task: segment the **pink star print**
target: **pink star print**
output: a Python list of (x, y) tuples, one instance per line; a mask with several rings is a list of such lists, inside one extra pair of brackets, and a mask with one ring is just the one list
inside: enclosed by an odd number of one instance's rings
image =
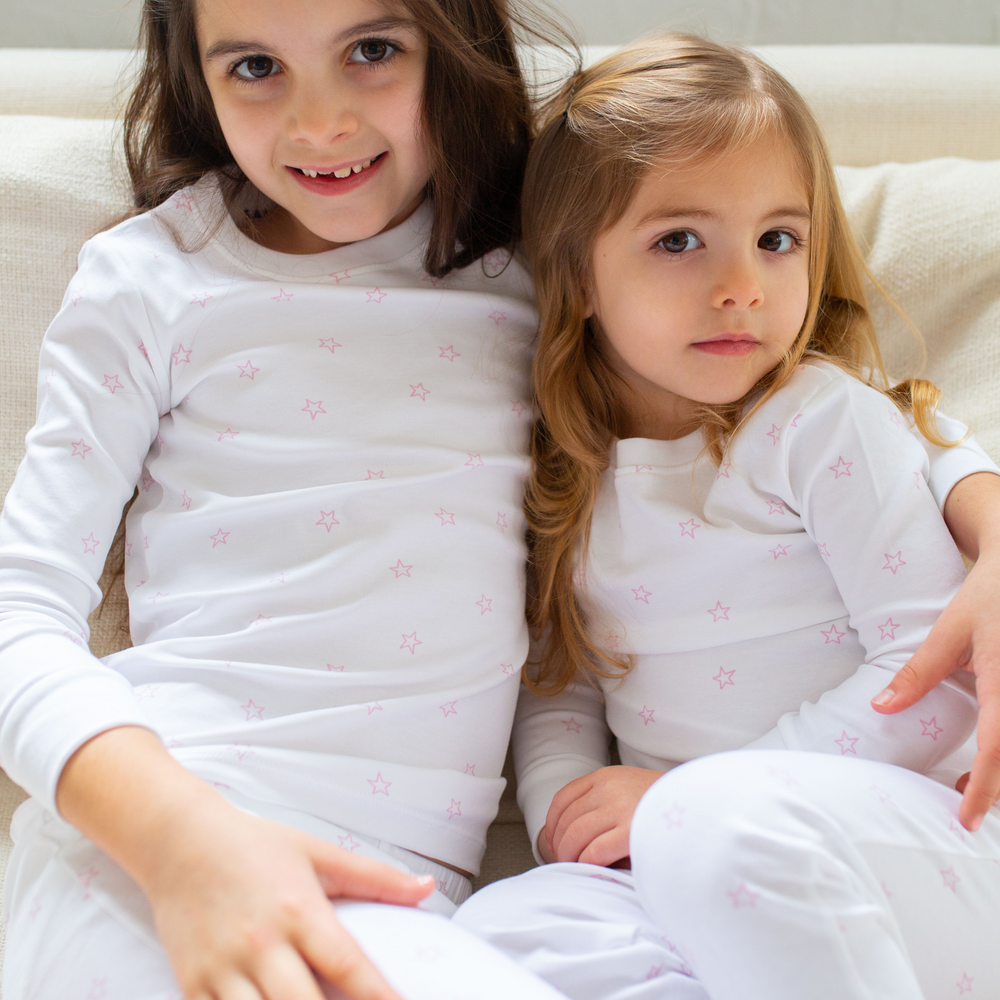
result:
[(255, 704), (251, 697), (247, 704), (238, 706), (246, 712), (246, 721), (253, 719), (257, 719), (262, 720), (264, 708)]
[(464, 773), (469, 774), (475, 777), (475, 764), (471, 763), (467, 763)]
[(923, 729), (922, 736), (930, 736), (936, 742), (938, 735), (945, 730), (937, 724), (935, 715), (929, 720), (920, 720)]
[(87, 454), (92, 448), (86, 445), (84, 439), (81, 438), (81, 440), (77, 442), (71, 442), (73, 450), (71, 457), (80, 457), (85, 460)]
[(338, 284), (343, 280), (350, 277), (349, 269), (341, 272), (333, 272), (328, 274), (328, 276), (334, 278)]
[(513, 676), (515, 672), (515, 669), (512, 663), (505, 664), (501, 664), (502, 670), (505, 676)]
[(488, 318), (492, 319), (497, 326), (503, 321), (507, 319), (506, 314), (498, 310), (495, 310), (489, 314)]
[(893, 408), (889, 412), (888, 420), (892, 423), (897, 427), (901, 427), (901, 421), (900, 423), (899, 413), (897, 409)]
[(415, 655), (416, 646), (423, 644), (421, 640), (417, 639), (417, 634), (415, 630), (414, 633), (408, 634), (402, 634), (403, 641), (399, 649), (409, 649), (410, 653)]
[(826, 559), (832, 558), (825, 543), (821, 543), (817, 546), (822, 556)]
[(350, 832), (342, 836), (338, 836), (339, 846), (343, 849), (353, 853), (357, 847), (361, 846), (360, 842), (356, 841)]
[(108, 388), (112, 395), (119, 389), (123, 389), (124, 387), (117, 374), (111, 375), (105, 374), (102, 386)]
[(678, 522), (681, 532), (681, 537), (687, 536), (693, 538), (695, 537), (695, 531), (702, 526), (692, 518), (685, 522)]
[(957, 892), (957, 884), (962, 880), (954, 871), (954, 867), (950, 867), (940, 871), (943, 880), (943, 884), (953, 892)]
[(500, 512), (497, 513), (496, 525), (505, 531), (508, 526), (506, 520), (507, 514)]
[(887, 639), (894, 640), (895, 636), (895, 631), (900, 627), (899, 624), (894, 622), (890, 616), (885, 623), (878, 626), (880, 630), (880, 638), (883, 640)]
[(972, 992), (972, 985), (974, 981), (974, 977), (969, 977), (967, 973), (963, 972), (962, 978), (956, 984), (958, 988), (959, 995)]
[(188, 349), (184, 348), (183, 344), (179, 344), (177, 350), (171, 354), (171, 357), (175, 366), (186, 363), (190, 363), (190, 355), (193, 349)]
[(372, 787), (372, 795), (383, 794), (389, 796), (388, 788), (391, 786), (392, 782), (386, 781), (379, 771), (375, 779), (365, 779)]
[(731, 608), (722, 606), (721, 601), (717, 601), (716, 606), (712, 609), (708, 609), (707, 613), (712, 614), (714, 623), (720, 620), (728, 620), (728, 613)]
[(275, 301), (287, 301), (292, 298), (294, 293), (289, 293), (285, 292), (283, 288), (279, 288), (279, 292), (277, 296), (270, 297)]
[(731, 478), (729, 473), (732, 466), (730, 462), (724, 462), (715, 476), (716, 480), (723, 478)]
[(481, 608), (481, 616), (492, 611), (492, 599), (488, 598), (483, 594), (479, 600), (475, 604)]
[(869, 789), (874, 792), (880, 803), (884, 805), (891, 802), (891, 794), (880, 788), (880, 787), (873, 784)]
[(324, 348), (330, 351), (331, 354), (335, 354), (336, 348), (344, 346), (333, 339), (335, 338), (327, 338), (325, 339), (320, 339), (319, 344), (320, 348)]
[(960, 839), (964, 842), (965, 838), (965, 830), (953, 817), (949, 817), (949, 831), (955, 832), (959, 834)]
[[(635, 469), (637, 474), (644, 472), (652, 472), (652, 466), (647, 464), (636, 464)], [(700, 527), (700, 524), (695, 526)], [(692, 532), (691, 537), (694, 537)], [(682, 530), (682, 534), (684, 533)]]
[(792, 421), (791, 420), (790, 426), (797, 429), (797, 423), (798, 419), (804, 415), (802, 413), (798, 413)]
[(776, 514), (783, 516), (786, 512), (784, 502), (768, 500), (767, 503), (769, 508), (768, 512), (768, 516)]
[(250, 626), (261, 624), (272, 620), (272, 616), (265, 616), (260, 612), (257, 617), (250, 622)]
[(422, 401), (426, 401), (426, 397), (430, 392), (430, 390), (424, 387), (422, 383), (414, 384), (410, 384), (411, 392), (410, 397), (419, 397)]
[(663, 814), (668, 829), (676, 827), (681, 827), (683, 824), (683, 815), (687, 810), (676, 802)]
[(732, 678), (735, 672), (735, 668), (731, 670), (725, 670), (721, 665), (718, 672), (713, 678), (719, 685), (719, 689), (721, 690), (726, 686), (735, 686), (734, 682)]
[(773, 445), (777, 445), (779, 441), (781, 432), (781, 428), (772, 423), (771, 428), (767, 433), (767, 436), (771, 438)]
[(453, 714), (458, 714), (455, 706), (456, 702), (452, 701), (438, 707), (442, 711), (445, 718)]
[(252, 365), (252, 361), (248, 359), (245, 365), (237, 365), (238, 370), (240, 371), (240, 378), (246, 377), (253, 380), (255, 375), (260, 369)]
[(245, 745), (234, 744), (229, 747), (234, 753), (238, 760), (241, 762), (247, 757), (254, 756), (255, 753), (249, 746)]
[(190, 510), (192, 502), (192, 498), (188, 496), (186, 490), (181, 493), (181, 506), (186, 510)]
[(148, 351), (145, 346), (144, 342), (140, 342), (139, 349), (143, 356), (148, 360), (149, 358)]
[(567, 732), (579, 733), (583, 727), (581, 725), (573, 716), (568, 719), (560, 720), (565, 727)]
[(441, 521), (441, 526), (449, 525), (455, 525), (455, 514), (444, 510), (443, 508), (439, 508), (439, 511), (435, 514)]
[(913, 475), (915, 479), (914, 486), (918, 491), (921, 487), (921, 473), (918, 471), (914, 471)]
[(412, 569), (412, 565), (406, 565), (402, 563), (401, 559), (397, 559), (397, 565), (388, 568), (394, 573), (397, 579), (401, 576), (411, 577), (410, 570)]
[(385, 479), (384, 470), (372, 470), (368, 469), (367, 472), (366, 481), (370, 480), (379, 479)]
[(386, 297), (388, 293), (383, 293), (379, 287), (375, 287), (372, 291), (367, 292), (367, 302), (374, 302), (378, 304)]
[(463, 465), (473, 468), (485, 466), (480, 454), (467, 453), (468, 455), (468, 461)]
[(655, 720), (654, 717), (655, 709), (648, 708), (644, 703), (643, 709), (638, 713), (644, 722), (644, 727)]
[(80, 885), (85, 889), (89, 889), (91, 883), (93, 879), (99, 876), (100, 872), (92, 866), (84, 871), (77, 873), (76, 877)]
[(846, 462), (842, 456), (838, 456), (838, 463), (834, 466), (828, 467), (830, 471), (834, 472), (836, 480), (840, 478), (840, 477), (845, 475), (849, 477), (851, 476), (850, 468), (855, 463), (851, 462)]
[(345, 665), (334, 666), (333, 664), (327, 663), (325, 668), (329, 671), (343, 672), (345, 669)]
[(219, 544), (227, 545), (227, 539), (230, 532), (225, 531), (220, 527), (215, 535), (211, 536), (210, 537), (213, 542), (213, 549)]
[(314, 421), (317, 415), (326, 413), (327, 412), (322, 405), (322, 401), (311, 401), (306, 398), (306, 404), (301, 411), (308, 413), (313, 421)]
[(641, 583), (639, 588), (631, 588), (634, 595), (634, 599), (636, 602), (641, 601), (648, 605), (649, 601), (649, 597), (653, 596), (652, 592), (647, 591)]
[(901, 557), (901, 550), (893, 555), (884, 552), (886, 562), (882, 568), (891, 570), (894, 576), (895, 576), (898, 569), (907, 564)]
[(84, 545), (84, 554), (90, 553), (92, 554), (96, 554), (96, 548), (101, 542), (94, 537), (93, 532), (90, 532), (89, 536), (81, 539)]
[(321, 510), (321, 517), (315, 524), (319, 526), (324, 526), (328, 533), (329, 533), (333, 526), (341, 524), (335, 516), (335, 510), (325, 512)]
[(32, 905), (29, 911), (29, 916), (33, 921), (42, 910), (39, 896), (37, 893), (32, 900)]
[(189, 304), (196, 304), (203, 308), (206, 306), (207, 302), (213, 298), (213, 296), (208, 294), (203, 294), (199, 295), (195, 294)]
[(856, 755), (857, 753), (855, 747), (859, 738), (849, 737), (845, 730), (842, 730), (842, 736), (834, 741), (837, 745), (841, 747), (841, 756), (850, 753)]
[(97, 977), (93, 978), (91, 987), (87, 995), (86, 1000), (102, 1000), (106, 997), (107, 977)]
[(778, 544), (775, 548), (768, 550), (773, 556), (775, 561), (782, 556), (786, 556), (790, 548), (790, 545), (784, 545)]
[(370, 704), (367, 704), (363, 707), (366, 707), (368, 716), (371, 716), (374, 712), (379, 711), (385, 711), (378, 701)]
[(528, 407), (519, 401), (515, 400), (512, 400), (512, 410), (519, 418), (524, 413), (528, 411)]
[(840, 631), (837, 627), (835, 623), (831, 623), (829, 630), (821, 630), (821, 634), (825, 636), (824, 644), (835, 643), (839, 645), (843, 636), (846, 635), (846, 631)]
[(175, 195), (172, 202), (175, 207), (189, 212), (193, 210), (194, 202), (190, 195), (185, 192), (182, 192)]
[(661, 964), (651, 966), (645, 978), (648, 981), (662, 976), (665, 970), (665, 963), (659, 963)]
[(218, 435), (218, 441), (221, 442), (224, 438), (233, 439), (241, 432), (237, 431), (233, 431), (231, 428), (227, 427), (227, 429)]
[(455, 358), (461, 356), (461, 353), (455, 351), (453, 345), (450, 345), (446, 347), (439, 347), (439, 357), (454, 362)]
[(741, 882), (736, 890), (727, 891), (733, 902), (733, 906), (737, 909), (745, 906), (753, 909), (760, 894), (752, 891), (745, 884)]
[(83, 299), (83, 295), (80, 293), (76, 293), (71, 299), (71, 305), (75, 306)]
[(141, 487), (143, 492), (148, 492), (150, 488), (153, 483), (153, 479), (148, 473), (143, 475), (141, 479)]
[(157, 592), (154, 597), (150, 599), (151, 603), (156, 604), (159, 597), (164, 596), (169, 596), (169, 592)]
[(451, 799), (451, 803), (447, 810), (450, 819), (454, 818), (462, 815), (460, 805), (461, 807), (461, 802), (453, 799)]

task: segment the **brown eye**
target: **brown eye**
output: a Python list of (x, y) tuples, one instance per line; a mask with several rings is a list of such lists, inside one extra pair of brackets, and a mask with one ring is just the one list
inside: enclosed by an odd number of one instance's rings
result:
[(781, 253), (786, 253), (796, 246), (796, 241), (790, 232), (778, 230), (773, 230), (765, 233), (761, 236), (758, 242), (758, 247), (772, 252)]
[(677, 230), (669, 233), (660, 238), (656, 246), (673, 254), (679, 254), (696, 249), (704, 245), (696, 233), (686, 230)]
[(366, 39), (356, 44), (348, 60), (355, 63), (378, 63), (387, 59), (397, 48), (384, 39)]
[(274, 74), (276, 67), (274, 60), (269, 57), (261, 55), (254, 55), (243, 60), (234, 68), (234, 72), (244, 79), (252, 80), (265, 78)]

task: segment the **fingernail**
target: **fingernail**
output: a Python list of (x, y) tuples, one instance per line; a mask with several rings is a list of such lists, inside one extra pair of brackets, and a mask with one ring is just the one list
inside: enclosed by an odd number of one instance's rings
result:
[(983, 818), (979, 816), (972, 819), (969, 825), (970, 832), (975, 832), (979, 830), (982, 824)]
[(895, 698), (895, 692), (889, 689), (885, 689), (871, 699), (872, 704), (883, 707), (889, 705)]
[(418, 884), (422, 887), (433, 886), (436, 881), (433, 875), (426, 874), (418, 877), (417, 880)]

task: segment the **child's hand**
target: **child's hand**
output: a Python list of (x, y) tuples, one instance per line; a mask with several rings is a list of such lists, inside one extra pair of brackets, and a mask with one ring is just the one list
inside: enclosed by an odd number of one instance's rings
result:
[(609, 866), (629, 855), (629, 835), (632, 816), (641, 797), (663, 772), (624, 766), (611, 766), (600, 769), (566, 784), (554, 797), (548, 813), (545, 827), (539, 836), (539, 850), (545, 861), (578, 862)]

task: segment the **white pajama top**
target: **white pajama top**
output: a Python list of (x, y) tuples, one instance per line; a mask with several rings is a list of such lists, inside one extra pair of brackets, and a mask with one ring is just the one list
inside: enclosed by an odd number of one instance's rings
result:
[[(554, 794), (568, 782), (607, 764), (609, 732), (616, 738), (622, 764), (661, 770), (705, 754), (750, 746), (794, 749), (870, 758), (925, 772), (964, 743), (976, 724), (976, 701), (962, 674), (946, 680), (913, 707), (895, 716), (878, 715), (868, 703), (917, 649), (965, 576), (964, 565), (939, 512), (952, 485), (971, 472), (997, 469), (972, 441), (944, 450), (927, 444), (886, 397), (828, 363), (811, 357), (738, 433), (721, 468), (707, 456), (701, 430), (679, 440), (618, 440), (594, 514), (587, 566), (577, 573), (595, 640), (611, 652), (630, 656), (633, 667), (623, 680), (602, 681), (598, 689), (581, 681), (552, 699), (522, 692), (514, 738), (520, 799), (534, 846)], [(955, 440), (965, 428), (941, 417), (941, 432)]]
[[(182, 765), (225, 791), (292, 809), (475, 872), (504, 782), (500, 777), (527, 643), (523, 614), (523, 479), (526, 468), (528, 368), (536, 321), (530, 281), (518, 263), (499, 251), (444, 279), (431, 279), (421, 266), (432, 214), (428, 204), (392, 231), (323, 254), (295, 256), (268, 251), (244, 237), (223, 209), (216, 184), (206, 179), (152, 211), (91, 239), (42, 347), (36, 423), (0, 524), (0, 765), (52, 811), (61, 767), (88, 738), (111, 727), (132, 723), (156, 730)], [(133, 647), (99, 661), (87, 651), (87, 617), (101, 597), (96, 585), (125, 502), (139, 486), (128, 520), (126, 569)]]

